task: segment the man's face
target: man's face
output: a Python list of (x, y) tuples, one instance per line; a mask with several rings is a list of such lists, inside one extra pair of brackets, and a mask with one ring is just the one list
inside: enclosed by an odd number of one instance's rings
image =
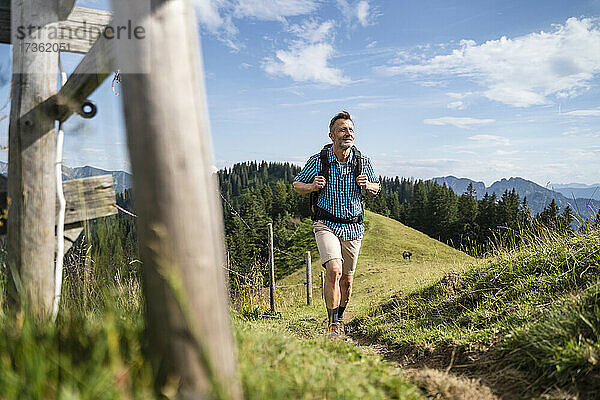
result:
[(343, 119), (339, 119), (335, 121), (332, 131), (329, 135), (334, 144), (334, 147), (339, 148), (345, 150), (349, 148), (353, 145), (355, 136), (354, 131), (354, 125), (352, 121)]

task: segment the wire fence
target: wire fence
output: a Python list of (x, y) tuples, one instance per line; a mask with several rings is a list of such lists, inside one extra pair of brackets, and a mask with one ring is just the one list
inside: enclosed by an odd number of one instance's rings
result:
[[(221, 197), (230, 210), (232, 214), (239, 218), (240, 220), (250, 232), (254, 238), (263, 245), (268, 246), (264, 240), (254, 235), (254, 230), (244, 219), (231, 203), (220, 193), (219, 193)], [(250, 285), (255, 285), (256, 281), (251, 277), (233, 269), (223, 265), (223, 269), (224, 269), (242, 279), (246, 283)], [(274, 250), (282, 254), (286, 255), (304, 263), (305, 259), (280, 249), (274, 246)], [(113, 205), (118, 211), (130, 216), (137, 218), (136, 214), (122, 207), (115, 203)], [(300, 283), (298, 284), (276, 285), (276, 288), (290, 288), (302, 286), (306, 286), (308, 283)], [(300, 226), (289, 236), (288, 240), (292, 238), (297, 232)], [(239, 265), (232, 260), (229, 261), (242, 269)], [(320, 288), (320, 286), (313, 286), (313, 288)]]
[[(254, 235), (254, 229), (243, 219), (239, 213), (223, 195), (219, 193), (221, 197), (231, 210), (231, 212), (241, 220), (244, 225), (248, 228), (250, 232), (254, 237), (258, 241), (265, 246), (268, 246), (266, 242), (261, 238)], [(304, 262), (304, 259), (280, 249), (274, 246), (274, 251), (281, 253), (300, 261)], [(289, 236), (288, 241), (296, 233), (299, 227)]]

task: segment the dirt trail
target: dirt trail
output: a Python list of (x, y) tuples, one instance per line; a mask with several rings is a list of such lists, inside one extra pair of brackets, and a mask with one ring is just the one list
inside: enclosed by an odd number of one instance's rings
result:
[(425, 347), (413, 346), (409, 348), (395, 349), (364, 335), (353, 325), (349, 324), (348, 335), (356, 346), (366, 353), (371, 354), (380, 354), (385, 360), (395, 363), (411, 381), (415, 383), (426, 393), (434, 399), (455, 400), (517, 400), (528, 398), (526, 386), (518, 374), (507, 371), (497, 371), (490, 368), (494, 361), (490, 351), (473, 354), (468, 354), (463, 350), (454, 348), (438, 349), (434, 351)]

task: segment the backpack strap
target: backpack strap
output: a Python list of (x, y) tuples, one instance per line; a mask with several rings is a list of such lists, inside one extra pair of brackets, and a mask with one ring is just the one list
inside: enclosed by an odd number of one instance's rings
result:
[(353, 152), (352, 165), (351, 164), (354, 180), (357, 186), (358, 191), (361, 202), (361, 212), (360, 217), (362, 223), (364, 220), (364, 197), (363, 192), (356, 182), (357, 177), (362, 174), (362, 155), (360, 151), (353, 144), (352, 148)]
[(332, 146), (331, 142), (330, 144), (325, 145), (321, 151), (320, 152), (320, 159), (322, 168), (318, 175), (326, 177), (325, 178), (327, 182), (329, 179), (329, 171), (330, 167), (329, 158), (329, 153), (328, 155), (329, 150)]
[[(329, 181), (329, 172), (330, 168), (329, 157), (329, 150), (333, 144), (331, 143), (324, 146), (320, 152), (319, 157), (321, 164), (321, 170), (317, 171), (317, 175), (325, 177), (326, 181), (326, 185)], [(316, 211), (316, 206), (320, 194), (323, 189), (310, 193), (310, 203), (311, 215), (312, 219), (316, 221), (318, 218), (318, 211)]]
[(354, 177), (355, 181), (358, 176), (362, 174), (362, 155), (360, 151), (354, 146), (352, 146), (353, 154), (352, 165), (352, 170)]

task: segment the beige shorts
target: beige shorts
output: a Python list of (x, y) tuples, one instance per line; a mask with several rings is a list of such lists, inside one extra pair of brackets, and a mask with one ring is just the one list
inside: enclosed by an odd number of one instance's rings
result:
[(353, 240), (342, 240), (333, 233), (330, 228), (320, 221), (314, 222), (314, 233), (323, 268), (328, 261), (335, 259), (342, 259), (342, 273), (345, 275), (354, 275), (357, 263), (359, 252), (361, 245), (361, 238)]

